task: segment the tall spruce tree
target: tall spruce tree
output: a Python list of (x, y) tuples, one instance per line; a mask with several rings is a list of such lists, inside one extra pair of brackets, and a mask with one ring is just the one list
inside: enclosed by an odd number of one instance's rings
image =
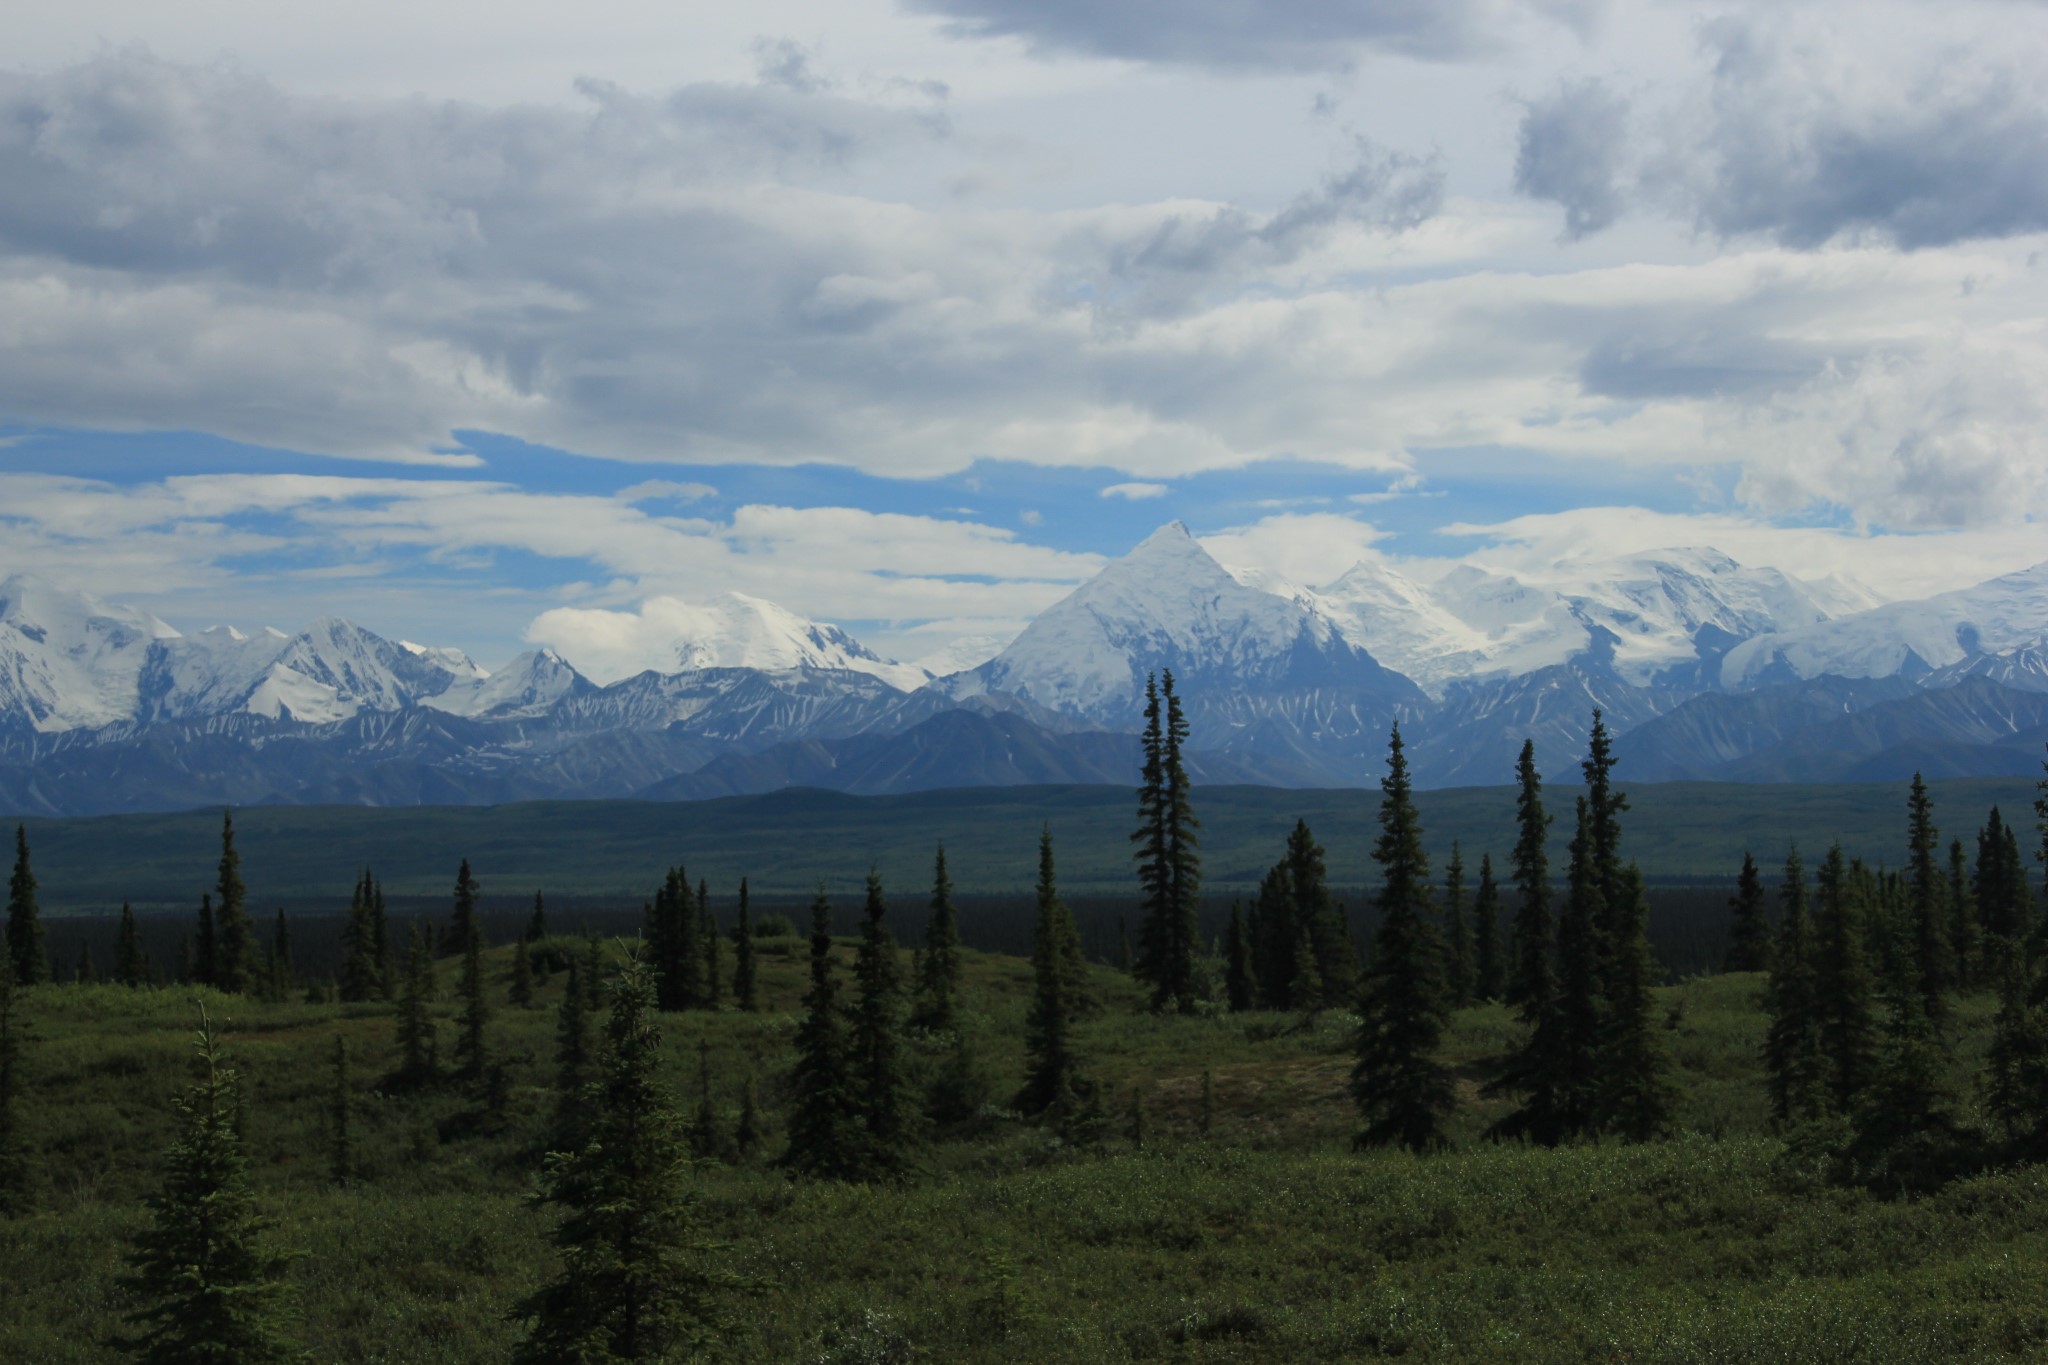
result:
[(1033, 992), (1026, 1019), (1027, 1076), (1016, 1102), (1026, 1112), (1044, 1115), (1066, 1128), (1089, 1122), (1098, 1101), (1094, 1084), (1084, 1073), (1075, 1038), (1083, 986), (1073, 978), (1078, 932), (1072, 914), (1058, 891), (1052, 835), (1048, 826), (1041, 831), (1033, 956)]
[(17, 824), (17, 853), (10, 882), (7, 930), (7, 946), (12, 962), (14, 981), (22, 987), (35, 986), (51, 979), (44, 929), (41, 923), (37, 895), (38, 883), (32, 871), (24, 824)]
[(1287, 842), (1285, 887), (1292, 898), (1290, 937), (1294, 945), (1290, 994), (1297, 1008), (1347, 1008), (1356, 1003), (1359, 981), (1356, 948), (1329, 891), (1325, 851), (1304, 820), (1299, 819)]
[(2020, 854), (2016, 831), (2003, 820), (1999, 808), (1994, 805), (1977, 837), (1977, 856), (1973, 892), (1983, 937), (1986, 965), (1997, 963), (2017, 945), (2024, 944), (2030, 931), (2032, 910), (2027, 871)]
[(80, 954), (74, 973), (74, 984), (89, 985), (97, 983), (97, 970), (92, 959), (89, 942), (81, 941)]
[(720, 955), (721, 931), (709, 899), (707, 881), (699, 879), (696, 900), (698, 915), (697, 926), (703, 969), (701, 1008), (715, 1011), (721, 1008), (722, 990)]
[(1433, 923), (1428, 863), (1398, 725), (1392, 731), (1373, 859), (1380, 864), (1379, 924), (1364, 981), (1351, 1089), (1364, 1125), (1356, 1140), (1359, 1145), (1401, 1144), (1417, 1151), (1442, 1145), (1444, 1121), (1455, 1106), (1451, 1072), (1436, 1056), (1449, 1015), (1443, 969), (1444, 949)]
[(1674, 1094), (1668, 1077), (1669, 1063), (1655, 1022), (1653, 987), (1657, 974), (1647, 936), (1648, 899), (1640, 868), (1632, 862), (1625, 865), (1614, 901), (1604, 1028), (1599, 1057), (1600, 1124), (1604, 1130), (1640, 1143), (1662, 1134), (1670, 1120)]
[(589, 1119), (588, 1139), (577, 1149), (552, 1153), (533, 1203), (565, 1211), (552, 1239), (563, 1264), (559, 1277), (521, 1301), (512, 1314), (532, 1326), (511, 1359), (523, 1365), (556, 1365), (560, 1362), (657, 1361), (707, 1358), (735, 1329), (728, 1301), (741, 1282), (715, 1262), (721, 1249), (698, 1232), (687, 1174), (690, 1160), (684, 1123), (657, 1078), (660, 1041), (650, 975), (637, 961), (615, 978), (599, 1075), (581, 1094)]
[(950, 1030), (955, 1026), (961, 973), (959, 929), (944, 848), (941, 844), (935, 854), (933, 884), (912, 1022), (917, 1027), (936, 1032)]
[(416, 923), (410, 930), (407, 965), (397, 1016), (397, 1041), (401, 1050), (400, 1079), (416, 1084), (433, 1079), (438, 1071), (438, 1030), (431, 1006), (438, 990), (434, 961), (428, 934)]
[(529, 943), (537, 942), (549, 936), (543, 894), (538, 888), (534, 894), (532, 911), (522, 936)]
[(1945, 903), (1948, 913), (1948, 928), (1955, 966), (1954, 985), (1959, 992), (1973, 991), (1978, 985), (1981, 948), (1981, 934), (1971, 872), (1962, 840), (1958, 838), (1950, 840)]
[(586, 1118), (582, 1105), (583, 1089), (590, 1079), (591, 1049), (590, 1003), (596, 987), (586, 962), (572, 955), (568, 962), (564, 992), (556, 1014), (556, 1108), (549, 1146), (554, 1150), (573, 1150), (581, 1146)]
[(20, 1048), (15, 1019), (16, 993), (11, 954), (0, 953), (0, 1219), (25, 1213), (29, 1202), (29, 1165), (19, 1131), (18, 1110), (21, 1087)]
[(462, 1006), (455, 1056), (460, 1075), (471, 1080), (483, 1080), (487, 1069), (486, 1028), (491, 1013), (482, 961), (483, 941), (480, 927), (473, 927), (465, 943), (457, 987)]
[(149, 965), (140, 943), (138, 926), (129, 904), (124, 901), (120, 915), (115, 962), (115, 979), (124, 986), (137, 989), (149, 981)]
[(2014, 1158), (2036, 1162), (2048, 1154), (2048, 1006), (2043, 997), (2048, 981), (2023, 953), (2011, 953), (2000, 959), (2000, 1005), (1994, 1020), (1986, 1074), (1985, 1104)]
[(246, 889), (240, 871), (240, 859), (235, 843), (231, 810), (224, 815), (214, 907), (214, 934), (215, 952), (212, 984), (226, 993), (250, 993), (259, 982), (257, 945), (246, 907)]
[(534, 979), (529, 941), (522, 937), (516, 941), (508, 988), (508, 999), (511, 1004), (522, 1009), (531, 1007), (534, 997)]
[(739, 888), (736, 918), (733, 930), (734, 966), (734, 1002), (737, 1009), (752, 1013), (758, 1009), (756, 973), (752, 922), (750, 918), (748, 880), (743, 878)]
[(861, 941), (856, 960), (855, 977), (859, 992), (852, 1017), (850, 1062), (864, 1136), (861, 1162), (869, 1179), (899, 1177), (910, 1170), (917, 1100), (902, 1047), (903, 998), (896, 943), (886, 924), (887, 908), (879, 873), (871, 867), (866, 882)]
[(1813, 931), (1813, 990), (1816, 1025), (1830, 1103), (1837, 1113), (1853, 1112), (1874, 1075), (1877, 1044), (1875, 1013), (1876, 981), (1871, 967), (1868, 946), (1868, 917), (1873, 896), (1870, 877), (1861, 864), (1846, 865), (1840, 843), (1833, 844), (1818, 876)]
[(1136, 847), (1143, 911), (1139, 939), (1138, 977), (1152, 983), (1154, 1009), (1172, 1007), (1185, 1012), (1195, 1008), (1194, 966), (1197, 944), (1196, 912), (1199, 890), (1198, 838), (1190, 798), (1190, 784), (1181, 753), (1188, 731), (1169, 672), (1147, 679), (1138, 826), (1131, 837)]
[(289, 1258), (268, 1251), (263, 1242), (274, 1224), (257, 1212), (240, 1132), (243, 1106), (240, 1080), (202, 1007), (197, 1041), (198, 1081), (177, 1103), (180, 1132), (166, 1153), (164, 1186), (148, 1200), (151, 1225), (137, 1236), (124, 1285), (146, 1302), (126, 1320), (143, 1329), (137, 1337), (117, 1343), (149, 1361), (257, 1365), (294, 1357), (285, 1332), (287, 1289), (283, 1276)]
[(822, 884), (812, 904), (810, 944), (810, 984), (803, 1001), (804, 1017), (796, 1036), (797, 1056), (791, 1082), (794, 1098), (786, 1149), (780, 1163), (801, 1175), (856, 1181), (864, 1176), (859, 1097), (855, 1093), (850, 1051), (834, 973), (831, 909)]
[(1738, 875), (1736, 893), (1729, 900), (1730, 916), (1729, 945), (1722, 971), (1729, 973), (1764, 971), (1770, 966), (1770, 924), (1761, 877), (1752, 855), (1745, 851), (1742, 867)]
[(1524, 1021), (1533, 1025), (1548, 1006), (1554, 986), (1553, 961), (1554, 943), (1547, 843), (1550, 821), (1541, 797), (1541, 776), (1536, 766), (1533, 740), (1526, 740), (1517, 761), (1517, 839), (1511, 859), (1511, 880), (1519, 893), (1510, 939), (1511, 960), (1506, 985), (1506, 1001), (1519, 1007)]
[(340, 998), (345, 1002), (361, 1002), (376, 998), (382, 991), (384, 974), (373, 917), (372, 885), (367, 868), (358, 872), (343, 930), (342, 959), (338, 984)]
[(1809, 922), (1804, 867), (1795, 846), (1788, 854), (1780, 890), (1781, 910), (1766, 996), (1766, 1009), (1770, 1020), (1764, 1049), (1773, 1117), (1782, 1125), (1793, 1125), (1819, 1116), (1829, 1103), (1816, 968), (1818, 954)]
[(1920, 773), (1916, 772), (1909, 791), (1909, 905), (1911, 936), (1921, 998), (1921, 1011), (1930, 1023), (1938, 1025), (1948, 1017), (1946, 994), (1956, 983), (1956, 963), (1944, 906), (1945, 881), (1935, 860), (1939, 833), (1934, 823), (1932, 801)]
[(1454, 839), (1450, 856), (1447, 862), (1443, 891), (1442, 914), (1446, 952), (1446, 986), (1450, 1003), (1455, 1007), (1467, 1006), (1473, 998), (1473, 970), (1471, 938), (1468, 917), (1464, 865), (1460, 842)]
[(1474, 993), (1479, 1000), (1500, 1000), (1505, 986), (1505, 973), (1501, 952), (1499, 918), (1500, 897), (1489, 854), (1482, 854), (1480, 877), (1474, 901)]
[(453, 894), (453, 904), (449, 926), (442, 936), (440, 951), (443, 956), (464, 953), (473, 937), (481, 943), (481, 926), (478, 920), (478, 900), (480, 888), (472, 874), (467, 857), (461, 859)]

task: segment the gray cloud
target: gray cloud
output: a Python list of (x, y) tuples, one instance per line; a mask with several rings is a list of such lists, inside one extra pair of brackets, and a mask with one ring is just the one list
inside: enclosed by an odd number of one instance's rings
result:
[(1528, 103), (1521, 123), (1513, 187), (1524, 196), (1558, 203), (1566, 209), (1566, 235), (1576, 240), (1610, 225), (1622, 210), (1622, 181), (1627, 155), (1628, 103), (1596, 79), (1563, 86), (1553, 96)]
[(1443, 62), (1501, 51), (1522, 15), (1537, 15), (1582, 27), (1601, 7), (1592, 0), (1552, 0), (1548, 3), (1517, 3), (1513, 0), (1301, 0), (1279, 5), (1248, 0), (1002, 0), (904, 0), (908, 9), (946, 17), (953, 32), (965, 37), (1020, 37), (1037, 49), (1209, 69), (1300, 71), (1347, 69), (1364, 48)]

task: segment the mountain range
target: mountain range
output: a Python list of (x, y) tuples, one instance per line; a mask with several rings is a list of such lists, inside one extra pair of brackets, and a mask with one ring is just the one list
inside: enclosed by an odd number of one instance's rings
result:
[(349, 621), (326, 618), (298, 632), (180, 631), (155, 616), (18, 574), (0, 582), (0, 804), (19, 814), (78, 814), (272, 802), (447, 804), (622, 796), (677, 800), (811, 786), (871, 794), (978, 785), (1134, 781), (1146, 676), (1172, 669), (1190, 721), (1190, 765), (1197, 780), (1348, 787), (1378, 780), (1391, 726), (1400, 724), (1422, 786), (1505, 783), (1526, 737), (1549, 775), (1573, 774), (1596, 707), (1616, 734), (1623, 774), (1635, 780), (1892, 780), (1916, 770), (1955, 776), (2037, 773), (2048, 730), (2048, 564), (1921, 600), (1886, 602), (1846, 579), (1808, 580), (1695, 547), (1569, 564), (1530, 582), (1465, 564), (1424, 579), (1374, 559), (1319, 587), (1222, 566), (1180, 523), (1170, 523), (1043, 613), (1010, 642), (955, 652), (944, 671), (883, 659), (842, 630), (743, 594), (676, 606), (673, 666), (599, 686), (553, 649), (537, 649), (490, 673), (459, 650), (388, 639)]

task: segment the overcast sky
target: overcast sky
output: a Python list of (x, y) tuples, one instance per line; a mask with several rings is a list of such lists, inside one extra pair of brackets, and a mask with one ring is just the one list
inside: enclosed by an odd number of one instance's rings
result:
[(0, 59), (0, 565), (152, 608), (177, 625), (299, 626), (327, 612), (499, 663), (539, 641), (579, 658), (575, 607), (628, 614), (605, 631), (661, 651), (648, 601), (740, 589), (847, 627), (886, 653), (913, 659), (963, 635), (1002, 636), (1165, 520), (1181, 518), (1225, 557), (1314, 584), (1381, 554), (1423, 572), (1458, 556), (1538, 575), (1557, 559), (1697, 543), (1803, 574), (1848, 573), (1886, 595), (1919, 595), (2048, 560), (2048, 3), (1684, 3), (1674, 0), (760, 0), (746, 7), (669, 0), (68, 1), (9, 13)]

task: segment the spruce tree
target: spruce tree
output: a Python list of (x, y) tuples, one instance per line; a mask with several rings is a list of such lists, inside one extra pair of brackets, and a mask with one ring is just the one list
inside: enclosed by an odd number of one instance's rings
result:
[(1932, 802), (1920, 773), (1915, 773), (1909, 793), (1909, 906), (1912, 946), (1921, 998), (1921, 1011), (1931, 1024), (1938, 1025), (1947, 1018), (1946, 994), (1956, 982), (1956, 965), (1944, 909), (1944, 882), (1935, 860), (1939, 836), (1932, 815)]
[(359, 873), (353, 891), (349, 910), (344, 924), (339, 989), (341, 999), (346, 1002), (359, 1002), (374, 999), (381, 993), (383, 974), (373, 920), (372, 886), (366, 869)]
[[(1183, 749), (1190, 733), (1170, 669), (1161, 671), (1161, 690), (1166, 706), (1164, 766), (1166, 780), (1165, 803), (1168, 820), (1168, 844), (1173, 932), (1173, 997), (1182, 1012), (1191, 1012), (1195, 1006), (1194, 963), (1200, 943), (1198, 918), (1200, 885), (1199, 824), (1192, 811), (1191, 782), (1185, 766)], [(1073, 959), (1079, 964), (1079, 934), (1073, 937)]]
[(704, 1358), (733, 1333), (733, 1318), (725, 1303), (741, 1282), (713, 1260), (724, 1249), (706, 1240), (694, 1226), (694, 1201), (687, 1181), (689, 1158), (684, 1124), (657, 1079), (659, 1036), (649, 972), (636, 961), (614, 979), (605, 1047), (596, 1079), (581, 1092), (589, 1123), (588, 1139), (575, 1150), (551, 1152), (534, 1205), (564, 1210), (552, 1239), (563, 1263), (560, 1276), (519, 1303), (512, 1316), (532, 1325), (511, 1359), (524, 1365), (553, 1365), (568, 1361), (659, 1361)]
[(1663, 1133), (1669, 1122), (1673, 1099), (1668, 1073), (1669, 1063), (1655, 1022), (1653, 987), (1656, 971), (1647, 937), (1648, 899), (1639, 867), (1631, 862), (1624, 867), (1618, 891), (1613, 900), (1603, 1030), (1598, 1059), (1599, 1126), (1631, 1141), (1644, 1142)]
[(864, 1137), (861, 1161), (867, 1178), (899, 1178), (910, 1168), (917, 1105), (901, 1043), (903, 1004), (896, 944), (886, 924), (886, 903), (878, 871), (871, 868), (867, 877), (861, 941), (856, 960), (855, 977), (859, 992), (852, 1019), (850, 1063)]
[(20, 1049), (15, 1020), (16, 992), (11, 954), (0, 954), (0, 1218), (17, 1216), (26, 1211), (29, 1200), (29, 1168), (18, 1126), (18, 1104), (21, 1087)]
[(194, 961), (191, 979), (199, 984), (217, 985), (218, 945), (215, 915), (211, 893), (203, 893), (194, 936)]
[(523, 940), (529, 943), (538, 942), (548, 936), (548, 930), (543, 895), (540, 890), (536, 890), (531, 914), (522, 935)]
[[(1782, 906), (1766, 995), (1766, 1007), (1769, 1018), (1765, 1054), (1773, 1116), (1779, 1124), (1790, 1126), (1819, 1116), (1828, 1102), (1816, 968), (1817, 951), (1809, 925), (1803, 865), (1795, 846), (1788, 855), (1780, 891)], [(1746, 858), (1745, 868), (1753, 870), (1753, 863)]]
[(148, 1302), (126, 1320), (144, 1329), (136, 1338), (117, 1343), (151, 1362), (255, 1365), (294, 1357), (285, 1337), (286, 1286), (282, 1277), (289, 1259), (265, 1249), (264, 1237), (275, 1225), (257, 1213), (240, 1132), (242, 1112), (241, 1083), (202, 1007), (197, 1041), (198, 1081), (177, 1103), (179, 1134), (166, 1153), (164, 1186), (148, 1200), (152, 1224), (137, 1236), (123, 1285)]
[(2021, 953), (2004, 957), (2000, 969), (2000, 1007), (1994, 1018), (1986, 1081), (1985, 1103), (2015, 1159), (2037, 1161), (2048, 1155), (2048, 1010), (2042, 997), (2045, 983)]
[(1043, 1114), (1069, 1128), (1093, 1112), (1096, 1088), (1083, 1072), (1074, 1036), (1079, 1011), (1080, 984), (1072, 979), (1073, 945), (1079, 939), (1073, 916), (1058, 892), (1052, 836), (1048, 827), (1041, 830), (1033, 957), (1033, 993), (1026, 1020), (1027, 1076), (1016, 1105), (1028, 1113)]
[(1853, 1111), (1874, 1076), (1877, 1041), (1875, 1017), (1876, 980), (1871, 968), (1867, 943), (1871, 891), (1867, 871), (1859, 864), (1846, 867), (1840, 843), (1833, 845), (1818, 877), (1813, 932), (1813, 998), (1819, 1046), (1831, 1105), (1838, 1114)]
[(481, 928), (477, 916), (480, 888), (473, 876), (467, 858), (462, 858), (453, 892), (453, 905), (449, 924), (441, 939), (439, 951), (443, 956), (464, 953), (473, 938), (481, 942)]
[(357, 1167), (353, 1128), (353, 1093), (346, 1039), (337, 1034), (334, 1047), (331, 1094), (329, 1108), (329, 1166), (331, 1179), (338, 1184), (347, 1184), (355, 1178)]
[(1253, 972), (1253, 953), (1250, 935), (1241, 900), (1233, 900), (1227, 940), (1227, 965), (1226, 986), (1229, 1008), (1233, 1013), (1251, 1010), (1256, 1004), (1256, 982)]
[(1449, 1002), (1455, 1007), (1463, 1007), (1471, 1003), (1473, 995), (1473, 968), (1463, 860), (1459, 841), (1454, 840), (1445, 875), (1442, 912), (1446, 953), (1446, 986)]
[(1428, 864), (1398, 725), (1392, 731), (1373, 859), (1381, 866), (1380, 921), (1365, 977), (1351, 1089), (1365, 1126), (1355, 1141), (1360, 1145), (1401, 1144), (1418, 1151), (1443, 1144), (1443, 1122), (1455, 1106), (1451, 1072), (1435, 1057), (1450, 1015), (1443, 973), (1444, 949), (1432, 922)]
[(698, 1045), (699, 1062), (698, 1075), (698, 1104), (689, 1132), (690, 1152), (699, 1161), (716, 1161), (724, 1155), (725, 1143), (712, 1093), (708, 1040), (700, 1039)]
[(1736, 893), (1728, 901), (1731, 913), (1728, 950), (1722, 970), (1728, 973), (1764, 971), (1770, 966), (1770, 926), (1760, 874), (1752, 855), (1746, 850), (1738, 877)]
[(397, 1018), (397, 1041), (401, 1050), (400, 1079), (415, 1084), (433, 1079), (438, 1071), (438, 1032), (431, 1005), (438, 990), (434, 962), (427, 935), (417, 924), (410, 931), (407, 965)]
[(1970, 1157), (1971, 1138), (1955, 1115), (1947, 1080), (1952, 1063), (1940, 1041), (1938, 1029), (1924, 1011), (1924, 981), (1901, 978), (1894, 984), (1883, 1046), (1871, 1084), (1855, 1117), (1853, 1135), (1841, 1158), (1849, 1176), (1860, 1183), (1892, 1193), (1933, 1190), (1960, 1171)]
[(246, 906), (246, 890), (240, 871), (240, 858), (235, 846), (232, 812), (224, 812), (221, 855), (215, 892), (213, 984), (222, 991), (236, 994), (249, 993), (258, 983), (257, 946)]
[(1299, 820), (1287, 843), (1285, 887), (1292, 898), (1293, 975), (1289, 993), (1298, 1008), (1347, 1008), (1356, 1003), (1358, 988), (1357, 954), (1349, 933), (1329, 894), (1325, 851), (1303, 819)]
[(482, 1080), (487, 1066), (485, 1032), (490, 1013), (482, 962), (483, 943), (480, 929), (473, 927), (465, 945), (458, 983), (458, 992), (462, 1001), (461, 1026), (456, 1045), (456, 1062), (461, 1075), (471, 1080)]
[(941, 844), (935, 854), (933, 884), (912, 1025), (934, 1032), (950, 1030), (955, 1026), (961, 975), (959, 930), (944, 848)]
[(1967, 992), (1976, 989), (1981, 948), (1978, 909), (1963, 843), (1959, 838), (1950, 841), (1946, 904), (1949, 918), (1948, 929), (1955, 967), (1954, 982), (1957, 990)]
[(1194, 1009), (1194, 960), (1197, 943), (1196, 912), (1199, 889), (1198, 839), (1189, 797), (1190, 785), (1180, 750), (1188, 732), (1174, 689), (1170, 671), (1161, 678), (1147, 678), (1138, 827), (1130, 837), (1136, 845), (1143, 912), (1140, 929), (1137, 975), (1153, 985), (1153, 1009), (1175, 1008), (1184, 1012)]
[(74, 972), (74, 984), (87, 985), (95, 984), (97, 980), (97, 972), (92, 959), (89, 942), (81, 942), (79, 959)]
[(1550, 821), (1541, 798), (1541, 778), (1535, 763), (1533, 740), (1526, 740), (1517, 763), (1517, 841), (1513, 850), (1511, 879), (1519, 892), (1510, 941), (1511, 960), (1506, 987), (1506, 1001), (1520, 1007), (1523, 1021), (1533, 1024), (1547, 1007), (1553, 988), (1553, 934), (1547, 841)]
[[(1320, 978), (1314, 974), (1313, 950), (1296, 922), (1296, 902), (1293, 893), (1288, 861), (1284, 858), (1264, 875), (1247, 924), (1253, 947), (1253, 960), (1260, 1002), (1265, 1008), (1280, 1010), (1321, 1005)], [(1305, 1002), (1298, 998), (1305, 976), (1312, 979), (1313, 997)]]
[(704, 968), (702, 1008), (715, 1011), (721, 1008), (722, 990), (720, 955), (721, 936), (715, 913), (711, 908), (706, 881), (699, 879), (697, 901), (699, 915), (699, 934)]
[(1474, 903), (1474, 992), (1477, 998), (1490, 1001), (1500, 999), (1505, 988), (1505, 973), (1501, 955), (1499, 931), (1499, 891), (1494, 875), (1489, 854), (1482, 854), (1480, 877)]
[(736, 919), (733, 931), (734, 967), (733, 978), (734, 1000), (737, 1009), (752, 1012), (758, 1009), (753, 929), (750, 918), (748, 881), (744, 877), (739, 888)]
[(765, 1144), (766, 1133), (759, 1109), (754, 1078), (749, 1074), (743, 1081), (740, 1113), (734, 1134), (734, 1152), (741, 1161), (751, 1160)]
[(387, 1000), (395, 998), (397, 992), (395, 952), (390, 942), (389, 928), (381, 882), (371, 876), (370, 881), (370, 918), (375, 961), (380, 979), (380, 996)]
[(148, 982), (148, 964), (140, 944), (138, 926), (129, 904), (124, 901), (120, 915), (115, 962), (115, 980), (126, 987), (139, 988)]
[(590, 1078), (590, 999), (595, 987), (586, 964), (572, 955), (568, 963), (564, 992), (556, 1014), (556, 1111), (550, 1144), (557, 1150), (571, 1150), (580, 1145), (584, 1118), (581, 1108), (581, 1095)]
[(508, 989), (508, 997), (511, 1004), (523, 1009), (532, 1006), (534, 995), (534, 982), (529, 941), (523, 937), (516, 942)]
[(782, 1164), (801, 1175), (857, 1181), (863, 1176), (859, 1097), (854, 1093), (851, 1057), (834, 972), (830, 904), (821, 885), (813, 902), (810, 942), (810, 984), (803, 1001), (805, 1014), (796, 1037), (797, 1058), (792, 1077), (794, 1101)]
[(38, 883), (32, 872), (24, 825), (17, 824), (17, 854), (11, 878), (8, 906), (7, 943), (16, 984), (26, 988), (51, 980), (43, 927), (40, 918), (37, 894)]

